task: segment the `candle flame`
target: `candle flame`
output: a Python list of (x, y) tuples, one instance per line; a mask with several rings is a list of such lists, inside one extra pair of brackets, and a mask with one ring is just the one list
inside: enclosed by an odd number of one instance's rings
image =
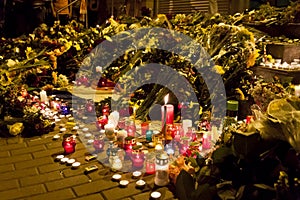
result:
[(168, 102), (169, 98), (169, 94), (167, 94), (164, 98), (164, 100), (165, 106)]

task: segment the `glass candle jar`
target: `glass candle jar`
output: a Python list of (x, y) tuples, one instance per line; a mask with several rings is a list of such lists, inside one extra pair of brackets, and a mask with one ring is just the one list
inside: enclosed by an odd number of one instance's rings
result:
[(172, 143), (165, 144), (165, 145), (164, 149), (167, 154), (170, 155), (174, 155), (175, 152), (173, 143), (171, 142)]
[(64, 149), (64, 153), (66, 154), (70, 154), (75, 152), (76, 140), (73, 136), (67, 136), (65, 137), (64, 138), (62, 144), (62, 145)]
[(85, 106), (85, 110), (86, 112), (91, 113), (95, 111), (94, 107), (94, 103), (92, 99), (88, 99)]
[(146, 133), (146, 141), (151, 142), (152, 140), (153, 130), (147, 130)]
[(155, 172), (155, 154), (153, 153), (148, 153), (145, 157), (145, 172), (148, 174), (154, 174)]
[(131, 156), (133, 146), (137, 145), (136, 144), (136, 141), (134, 137), (130, 136), (126, 137), (124, 141), (125, 141), (124, 148), (125, 151), (127, 156)]
[(232, 100), (228, 100), (227, 103), (227, 107), (226, 116), (231, 117), (237, 120), (238, 114), (238, 101)]
[(69, 108), (66, 102), (62, 102), (61, 105), (60, 109), (61, 113), (61, 114), (66, 115), (70, 114)]
[(96, 152), (100, 152), (103, 151), (105, 143), (104, 142), (103, 136), (101, 135), (97, 136), (94, 138), (93, 144), (93, 148), (94, 147)]
[(125, 129), (125, 123), (127, 119), (126, 117), (123, 117), (119, 119), (118, 124), (119, 129)]
[(108, 119), (107, 116), (104, 115), (104, 116), (99, 117), (97, 121), (96, 122), (96, 126), (98, 130), (103, 130), (105, 125), (108, 123)]
[(189, 147), (190, 142), (190, 138), (188, 137), (182, 137), (180, 141), (180, 146), (179, 150), (180, 154), (185, 154)]
[(135, 169), (139, 169), (143, 168), (144, 164), (144, 153), (140, 150), (133, 150), (132, 153), (131, 157), (132, 163), (132, 168)]
[(109, 116), (110, 112), (110, 108), (109, 104), (106, 103), (102, 108), (102, 115), (107, 116)]
[(119, 158), (118, 154), (118, 150), (119, 149), (115, 148), (114, 149), (113, 148), (109, 157), (109, 161), (112, 172), (113, 171), (121, 170), (123, 166), (123, 164), (121, 158)]
[(179, 142), (181, 137), (185, 136), (184, 135), (184, 132), (182, 126), (182, 124), (180, 123), (174, 123), (174, 140), (177, 142)]
[(146, 122), (142, 122), (141, 125), (141, 135), (146, 135), (146, 133), (149, 129), (149, 122), (145, 121)]
[(112, 124), (107, 124), (104, 126), (105, 132), (105, 134), (108, 140), (111, 141), (115, 140), (115, 132), (114, 125)]
[(135, 137), (136, 130), (136, 126), (134, 120), (130, 119), (129, 118), (126, 122), (125, 127), (126, 132), (127, 130), (127, 135), (130, 136)]
[(166, 186), (169, 182), (169, 158), (167, 154), (165, 153), (160, 153), (162, 154), (157, 154), (156, 157), (155, 171), (155, 176), (154, 181), (155, 185), (160, 186)]
[(211, 147), (211, 133), (207, 131), (203, 133), (202, 146), (203, 149), (210, 149)]

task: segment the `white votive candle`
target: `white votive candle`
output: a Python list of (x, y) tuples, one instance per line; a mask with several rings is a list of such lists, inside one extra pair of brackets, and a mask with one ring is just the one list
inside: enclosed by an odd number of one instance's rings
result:
[(132, 174), (133, 177), (136, 178), (140, 177), (142, 174), (142, 172), (140, 171), (134, 171)]
[(120, 180), (122, 176), (119, 174), (114, 174), (112, 177), (113, 180), (115, 181), (119, 181)]
[(155, 191), (151, 193), (151, 198), (155, 199), (159, 199), (161, 197), (161, 193), (156, 191)]
[(82, 164), (79, 162), (75, 162), (72, 164), (72, 168), (76, 169), (77, 168)]
[(295, 85), (295, 96), (300, 97), (300, 85)]

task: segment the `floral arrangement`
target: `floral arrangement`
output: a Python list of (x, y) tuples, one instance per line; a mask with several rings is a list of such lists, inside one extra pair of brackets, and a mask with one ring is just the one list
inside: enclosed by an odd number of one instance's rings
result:
[(278, 82), (267, 82), (262, 79), (263, 78), (258, 78), (260, 79), (256, 80), (249, 90), (249, 94), (253, 97), (254, 101), (262, 111), (266, 111), (269, 104), (272, 100), (277, 99), (285, 98), (289, 96), (289, 93), (286, 87), (285, 89), (282, 84)]
[[(57, 87), (65, 87), (74, 80), (79, 67), (84, 67), (89, 62), (85, 58), (95, 46), (105, 40), (109, 41), (111, 36), (126, 30), (131, 30), (142, 27), (162, 27), (182, 32), (198, 41), (212, 57), (216, 65), (213, 70), (222, 76), (228, 95), (234, 94), (236, 88), (240, 88), (245, 94), (246, 77), (251, 76), (249, 68), (254, 64), (258, 54), (255, 45), (253, 34), (243, 27), (235, 24), (240, 20), (239, 16), (226, 17), (219, 15), (208, 17), (201, 13), (187, 15), (177, 15), (170, 20), (164, 15), (159, 15), (156, 20), (146, 17), (141, 20), (132, 20), (128, 21), (124, 18), (116, 19), (109, 19), (107, 23), (102, 26), (92, 27), (87, 29), (81, 24), (73, 21), (65, 27), (56, 22), (52, 28), (43, 24), (35, 29), (33, 33), (26, 36), (8, 39), (4, 38), (0, 39), (0, 61), (1, 77), (0, 100), (2, 104), (2, 109), (0, 113), (1, 118), (9, 114), (8, 109), (11, 102), (15, 102), (20, 90), (16, 85), (27, 85), (31, 93), (36, 88), (47, 88), (47, 91)], [(193, 86), (199, 101), (204, 110), (210, 109), (210, 97), (207, 93), (207, 86), (199, 73), (194, 73), (193, 66), (182, 56), (176, 55), (157, 49), (157, 43), (148, 37), (148, 46), (146, 51), (132, 49), (111, 64), (107, 70), (102, 73), (103, 77), (121, 85), (123, 80), (129, 80), (131, 75), (127, 77), (123, 76), (127, 71), (136, 66), (153, 62), (170, 66), (175, 69), (187, 79)], [(135, 113), (137, 118), (146, 119), (150, 106), (160, 101), (170, 91), (158, 85), (147, 85), (130, 97), (138, 96), (139, 102), (133, 102), (138, 108)], [(91, 71), (83, 72), (86, 74), (78, 74), (82, 79), (85, 86), (91, 86), (94, 81), (100, 78), (96, 68)], [(21, 117), (24, 113), (24, 106), (17, 106)], [(186, 55), (186, 49), (182, 49), (182, 54)], [(157, 98), (146, 98), (153, 95)], [(187, 43), (186, 48), (190, 48)]]
[[(270, 138), (267, 138), (260, 133), (260, 129), (256, 130), (256, 126), (253, 124), (238, 123), (234, 124), (233, 123), (225, 128), (216, 145), (204, 156), (194, 156), (190, 157), (186, 156), (179, 156), (170, 167), (170, 177), (178, 191), (182, 191), (182, 184), (192, 184), (185, 181), (192, 181), (195, 185), (195, 189), (187, 195), (186, 199), (198, 199), (204, 197), (207, 199), (265, 199), (269, 200), (278, 199), (296, 199), (300, 197), (299, 188), (299, 181), (300, 157), (295, 150), (288, 140), (276, 139), (273, 136), (274, 131), (271, 129), (263, 134), (268, 134)], [(187, 179), (183, 177), (187, 172), (193, 179)], [(285, 129), (290, 130), (285, 124), (281, 124)]]
[(299, 19), (300, 6), (299, 2), (295, 1), (296, 2), (291, 2), (289, 6), (282, 8), (277, 8), (273, 6), (272, 7), (269, 3), (261, 5), (259, 9), (251, 11), (244, 16), (243, 20), (249, 22), (257, 22), (267, 24), (267, 25), (276, 24), (282, 25), (283, 24), (297, 22)]

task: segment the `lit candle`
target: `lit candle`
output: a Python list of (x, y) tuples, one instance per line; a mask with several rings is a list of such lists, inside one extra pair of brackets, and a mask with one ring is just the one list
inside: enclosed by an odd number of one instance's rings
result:
[(202, 147), (205, 149), (210, 149), (211, 147), (211, 143), (210, 145), (211, 139), (211, 134), (209, 132), (205, 132), (203, 135)]
[(75, 152), (76, 141), (72, 136), (70, 137), (64, 138), (64, 141), (63, 139), (62, 145), (64, 149), (65, 154), (69, 154)]
[(131, 159), (132, 161), (132, 167), (136, 169), (143, 168), (144, 162), (144, 156), (143, 152), (142, 152), (138, 150), (135, 151), (134, 152), (133, 150)]
[(101, 135), (97, 137), (96, 136), (93, 142), (93, 147), (94, 147), (96, 152), (98, 152), (103, 151), (105, 143), (104, 145), (104, 141), (102, 135)]
[(295, 96), (300, 97), (300, 85), (295, 85)]
[(102, 109), (102, 112), (103, 116), (109, 116), (110, 110), (109, 104), (105, 104)]
[(173, 124), (174, 116), (174, 106), (170, 104), (166, 104), (168, 103), (169, 95), (169, 94), (164, 97), (164, 103), (166, 103), (162, 106), (161, 110), (162, 120), (162, 126), (164, 126), (166, 124)]
[(146, 157), (145, 163), (146, 173), (149, 174), (154, 174), (155, 172), (155, 154), (153, 153), (149, 153), (151, 154), (147, 154)]
[(42, 90), (40, 93), (40, 98), (41, 102), (45, 102), (43, 103), (48, 102), (47, 94), (46, 91)]

